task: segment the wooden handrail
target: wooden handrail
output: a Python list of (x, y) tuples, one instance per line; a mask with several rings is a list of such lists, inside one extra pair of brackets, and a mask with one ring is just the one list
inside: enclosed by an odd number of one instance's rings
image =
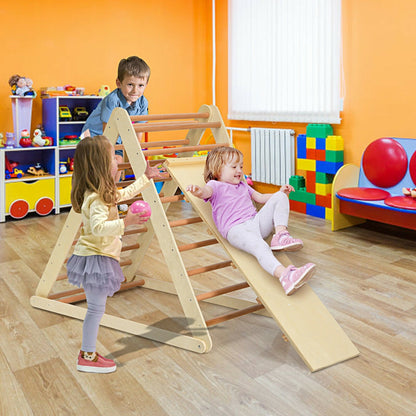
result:
[(141, 148), (162, 147), (167, 146), (188, 145), (189, 143), (189, 139), (183, 139), (181, 140), (170, 140), (158, 141), (140, 142), (140, 144)]
[(215, 144), (199, 145), (191, 146), (177, 147), (158, 149), (144, 150), (143, 153), (144, 156), (162, 155), (179, 153), (192, 152), (198, 151), (211, 150), (217, 147), (223, 147), (228, 145), (222, 143)]
[(202, 113), (194, 113), (172, 114), (152, 114), (144, 115), (130, 116), (131, 121), (137, 121), (158, 120), (181, 119), (188, 119), (192, 118), (196, 119), (201, 118), (209, 118), (209, 114), (208, 112)]
[(155, 132), (159, 131), (182, 130), (194, 129), (201, 128), (199, 129), (214, 128), (221, 128), (221, 122), (199, 122), (193, 121), (191, 122), (186, 122), (164, 123), (137, 123), (132, 126), (137, 133), (142, 132)]

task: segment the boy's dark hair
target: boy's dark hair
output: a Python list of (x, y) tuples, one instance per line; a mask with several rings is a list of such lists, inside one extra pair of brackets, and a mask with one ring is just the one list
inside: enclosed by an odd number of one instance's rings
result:
[(126, 76), (133, 76), (145, 79), (147, 84), (150, 77), (150, 68), (145, 61), (140, 58), (136, 56), (130, 56), (129, 58), (123, 59), (119, 62), (118, 71), (118, 79), (121, 83)]

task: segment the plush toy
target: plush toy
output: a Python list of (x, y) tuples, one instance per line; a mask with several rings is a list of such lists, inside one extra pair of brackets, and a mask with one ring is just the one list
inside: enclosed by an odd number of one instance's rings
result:
[(416, 188), (402, 188), (402, 191), (405, 196), (409, 196), (415, 198), (416, 198)]
[(34, 132), (34, 137), (32, 138), (32, 142), (33, 146), (38, 147), (42, 147), (46, 145), (46, 141), (42, 136), (42, 131), (39, 129), (35, 129)]

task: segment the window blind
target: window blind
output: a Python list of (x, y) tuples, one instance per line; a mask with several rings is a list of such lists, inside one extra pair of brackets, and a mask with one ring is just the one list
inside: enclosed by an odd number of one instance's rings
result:
[(341, 99), (341, 0), (229, 0), (229, 119), (293, 122), (340, 123)]

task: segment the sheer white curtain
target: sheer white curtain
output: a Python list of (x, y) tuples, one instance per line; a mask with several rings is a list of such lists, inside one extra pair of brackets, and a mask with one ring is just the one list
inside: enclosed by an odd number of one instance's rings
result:
[(341, 97), (341, 0), (229, 0), (229, 119), (321, 123), (340, 123)]

